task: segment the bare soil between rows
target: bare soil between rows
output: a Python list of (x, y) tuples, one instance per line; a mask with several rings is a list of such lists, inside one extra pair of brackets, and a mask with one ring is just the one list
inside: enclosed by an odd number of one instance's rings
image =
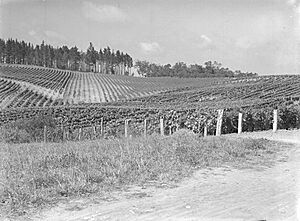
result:
[[(198, 169), (192, 177), (186, 179), (176, 186), (163, 183), (148, 183), (143, 186), (133, 186), (123, 190), (87, 198), (75, 199), (62, 203), (52, 209), (46, 209), (31, 217), (25, 219), (34, 220), (80, 221), (85, 220), (89, 221), (104, 220), (300, 220), (300, 131), (279, 131), (275, 133), (266, 130), (265, 132), (245, 133), (237, 136), (243, 137), (262, 138), (294, 143), (292, 148), (288, 148), (280, 153), (274, 165), (254, 165), (243, 169), (230, 166), (225, 166), (217, 168)], [(238, 135), (225, 135), (234, 137)]]

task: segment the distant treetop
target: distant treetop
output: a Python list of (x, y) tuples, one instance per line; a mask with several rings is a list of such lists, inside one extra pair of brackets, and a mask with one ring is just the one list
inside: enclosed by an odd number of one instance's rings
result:
[(69, 48), (68, 46), (64, 46), (55, 48), (53, 46), (46, 44), (43, 40), (40, 45), (36, 45), (15, 39), (7, 39), (9, 40), (0, 39), (0, 63), (16, 64), (33, 65), (46, 67), (72, 70), (77, 71), (86, 71), (99, 72), (113, 74), (121, 74), (126, 75), (130, 74), (130, 70), (133, 65), (133, 60), (129, 54), (117, 50), (115, 51), (108, 46), (97, 51), (91, 42), (86, 52), (81, 51), (80, 52), (76, 46)]
[(188, 65), (183, 62), (178, 62), (172, 66), (171, 64), (160, 65), (146, 61), (136, 61), (133, 70), (133, 60), (131, 56), (119, 50), (113, 50), (108, 46), (97, 51), (91, 41), (85, 52), (81, 51), (75, 46), (70, 48), (67, 46), (58, 47), (54, 48), (53, 46), (46, 44), (43, 40), (40, 45), (36, 45), (15, 39), (7, 39), (9, 40), (0, 39), (0, 63), (31, 65), (78, 71), (98, 72), (99, 73), (123, 75), (132, 75), (137, 71), (139, 75), (147, 77), (179, 77), (183, 78), (192, 77), (243, 77), (256, 76), (256, 73), (249, 72), (233, 71), (227, 68), (222, 67), (221, 63), (209, 61), (205, 62), (204, 65), (194, 64), (188, 66)]
[(178, 62), (172, 66), (171, 64), (159, 65), (154, 63), (150, 63), (147, 61), (136, 61), (135, 66), (138, 70), (139, 74), (148, 77), (179, 77), (183, 78), (194, 77), (246, 77), (257, 76), (257, 73), (247, 72), (246, 73), (239, 71), (233, 71), (227, 68), (222, 67), (221, 63), (209, 61), (205, 62), (204, 66), (197, 64), (188, 65), (183, 62)]

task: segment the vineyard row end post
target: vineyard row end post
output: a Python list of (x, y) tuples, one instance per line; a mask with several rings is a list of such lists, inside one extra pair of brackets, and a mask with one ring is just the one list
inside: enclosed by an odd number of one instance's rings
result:
[(221, 135), (222, 121), (224, 110), (222, 109), (220, 110), (218, 110), (217, 124), (216, 129), (216, 136), (220, 136)]
[(204, 137), (208, 136), (207, 135), (207, 126), (205, 124), (204, 129)]
[(62, 137), (62, 142), (64, 142), (66, 140), (65, 135), (65, 129), (63, 125), (61, 125)]
[(81, 127), (77, 130), (79, 130), (78, 135), (78, 140), (81, 141), (82, 137), (82, 127)]
[(67, 125), (64, 129), (65, 136), (65, 140), (68, 141), (69, 139), (69, 128)]
[(48, 126), (44, 125), (44, 135), (43, 133), (44, 137), (44, 143), (48, 142), (47, 141), (47, 127)]
[(278, 111), (276, 108), (273, 112), (273, 132), (276, 132), (278, 128)]
[(148, 136), (147, 135), (147, 119), (145, 119), (144, 122), (144, 137)]
[(71, 127), (69, 127), (71, 126), (67, 127), (67, 131), (66, 138), (69, 142), (70, 138), (70, 133)]
[(241, 134), (242, 132), (242, 118), (243, 114), (241, 113), (239, 113), (238, 122), (238, 134)]
[(128, 124), (129, 120), (127, 118), (125, 121), (125, 138), (129, 137), (128, 136)]
[(103, 123), (103, 117), (101, 118), (100, 127), (100, 135), (103, 136), (103, 130), (104, 132)]
[(163, 118), (160, 118), (160, 132), (163, 137), (164, 135), (164, 122)]
[(96, 126), (94, 125), (92, 126), (93, 134), (93, 139), (96, 139)]

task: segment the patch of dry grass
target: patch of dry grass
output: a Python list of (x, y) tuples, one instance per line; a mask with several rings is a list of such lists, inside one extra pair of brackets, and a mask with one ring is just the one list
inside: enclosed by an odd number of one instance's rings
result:
[(0, 144), (0, 210), (13, 214), (22, 214), (31, 208), (57, 202), (59, 199), (112, 190), (130, 184), (138, 184), (152, 180), (168, 182), (175, 182), (190, 174), (195, 168), (221, 165), (227, 162), (239, 162), (259, 158), (264, 155), (273, 155), (277, 150), (265, 140), (219, 138), (215, 137), (203, 139), (188, 131), (182, 130), (171, 136), (165, 137), (154, 135), (144, 138), (136, 138), (129, 140), (100, 140), (84, 142), (15, 144), (14, 145)]

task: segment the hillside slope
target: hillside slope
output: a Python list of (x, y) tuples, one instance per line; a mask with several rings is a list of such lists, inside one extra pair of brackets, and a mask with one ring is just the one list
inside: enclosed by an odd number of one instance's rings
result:
[(185, 87), (206, 87), (210, 85), (222, 82), (224, 80), (218, 79), (189, 79), (167, 78), (144, 78), (116, 75), (108, 75), (96, 73), (89, 73), (77, 72), (31, 66), (17, 65), (0, 64), (0, 108), (35, 107), (42, 107), (74, 104), (111, 102), (135, 98), (152, 95), (164, 91)]
[(43, 107), (78, 104), (93, 104), (109, 102), (116, 106), (124, 106), (154, 108), (168, 107), (169, 108), (211, 108), (215, 109), (219, 108), (248, 107), (258, 105), (276, 105), (283, 102), (299, 104), (300, 92), (300, 75), (261, 76), (248, 78), (181, 78), (159, 77), (144, 78), (118, 75), (113, 75), (94, 73), (78, 72), (32, 66), (0, 64), (0, 109), (26, 107)]
[(164, 107), (175, 108), (184, 107), (188, 109), (191, 108), (204, 109), (239, 108), (259, 106), (265, 105), (269, 106), (283, 104), (294, 104), (299, 105), (300, 101), (300, 75), (283, 75), (281, 76), (268, 76), (249, 78), (236, 79), (234, 78), (229, 78), (221, 84), (212, 85), (208, 87), (197, 87), (187, 88), (170, 91), (141, 98), (136, 98), (121, 103), (124, 105), (134, 107), (153, 108)]

